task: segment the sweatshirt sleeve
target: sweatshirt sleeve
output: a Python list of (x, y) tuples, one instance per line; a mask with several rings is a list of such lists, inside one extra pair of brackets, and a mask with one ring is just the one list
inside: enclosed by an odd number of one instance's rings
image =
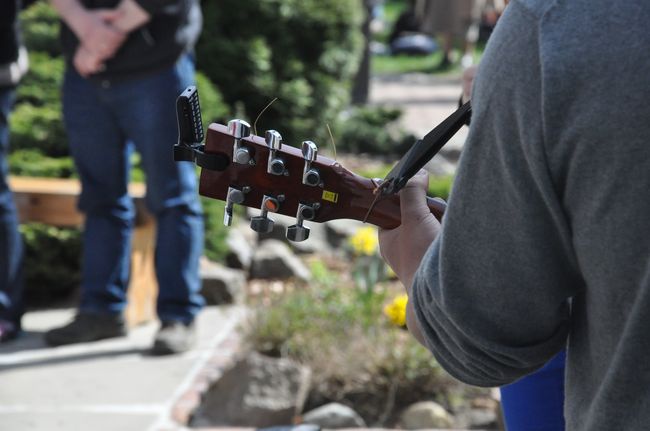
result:
[(560, 191), (549, 173), (544, 139), (543, 84), (540, 69), (538, 18), (517, 0), (508, 7), (488, 45), (474, 86), (472, 123), (439, 238), (433, 243), (421, 264), (412, 285), (411, 299), (428, 348), (447, 371), (459, 380), (478, 386), (498, 386), (509, 383), (541, 367), (565, 345), (569, 327), (570, 299), (582, 284), (572, 246), (570, 230), (559, 200)]

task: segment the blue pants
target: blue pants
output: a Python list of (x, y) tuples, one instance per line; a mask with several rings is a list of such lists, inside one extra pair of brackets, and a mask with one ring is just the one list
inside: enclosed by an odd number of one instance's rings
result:
[(189, 56), (183, 56), (175, 65), (161, 71), (134, 79), (120, 82), (96, 82), (84, 79), (72, 69), (66, 72), (63, 91), (64, 117), (72, 154), (83, 185), (78, 207), (86, 216), (83, 239), (81, 311), (120, 314), (125, 307), (130, 265), (130, 243), (135, 213), (133, 204), (127, 192), (130, 169), (130, 157), (133, 147), (140, 154), (146, 177), (147, 194), (145, 202), (157, 221), (155, 265), (159, 289), (156, 310), (161, 321), (191, 322), (202, 306), (198, 265), (203, 249), (203, 217), (197, 191), (196, 173), (193, 164), (173, 162), (173, 147), (178, 135), (174, 102), (180, 92), (193, 83), (194, 65)]
[(563, 410), (564, 400), (564, 375), (566, 352), (562, 351), (541, 369), (534, 373), (516, 382), (501, 388), (501, 400), (507, 431), (563, 431), (565, 427)]
[(22, 313), (21, 297), (22, 293), (22, 268), (23, 244), (18, 229), (19, 221), (12, 194), (7, 183), (8, 167), (6, 159), (9, 143), (9, 128), (8, 121), (13, 102), (14, 94), (13, 88), (0, 88), (0, 319), (10, 320), (19, 326)]

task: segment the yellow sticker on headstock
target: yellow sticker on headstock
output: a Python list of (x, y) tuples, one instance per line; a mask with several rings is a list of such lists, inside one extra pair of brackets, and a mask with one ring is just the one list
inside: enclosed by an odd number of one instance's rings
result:
[(333, 192), (325, 190), (324, 190), (322, 194), (322, 199), (333, 203), (337, 203), (338, 201), (338, 193)]

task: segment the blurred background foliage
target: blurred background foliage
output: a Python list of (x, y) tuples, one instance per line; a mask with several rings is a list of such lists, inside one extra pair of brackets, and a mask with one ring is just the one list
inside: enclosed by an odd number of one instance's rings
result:
[[(202, 5), (204, 16), (204, 29), (197, 45), (197, 85), (200, 94), (204, 126), (212, 122), (225, 122), (234, 117), (244, 118), (252, 124), (260, 113), (275, 97), (279, 98), (260, 117), (257, 129), (260, 134), (266, 129), (275, 129), (281, 132), (287, 144), (299, 147), (301, 140), (313, 140), (325, 148), (331, 146), (327, 126), (331, 127), (339, 152), (371, 154), (392, 162), (416, 139), (395, 126), (401, 114), (398, 110), (376, 107), (350, 105), (351, 88), (358, 69), (365, 41), (362, 26), (367, 12), (362, 1), (338, 0), (223, 0), (218, 2), (203, 0)], [(10, 170), (12, 175), (67, 178), (76, 176), (74, 165), (69, 155), (66, 134), (63, 126), (60, 90), (65, 69), (58, 40), (59, 20), (48, 2), (40, 1), (31, 6), (21, 14), (23, 35), (30, 57), (30, 70), (18, 88), (16, 104), (11, 120)], [(213, 260), (223, 261), (227, 252), (225, 241), (226, 231), (221, 222), (223, 203), (203, 198), (206, 221), (206, 255)], [(55, 240), (64, 236), (76, 236), (75, 229), (57, 231), (27, 224), (22, 227), (26, 237), (28, 253), (43, 249), (46, 235), (52, 234), (53, 240), (46, 245), (51, 249), (68, 247), (65, 242)], [(73, 258), (67, 263), (57, 262), (57, 251), (50, 258), (32, 262), (26, 268), (39, 274), (38, 284), (57, 286), (67, 282), (56, 275), (44, 280), (45, 274), (58, 274), (54, 268), (63, 265), (71, 275), (78, 270)], [(144, 178), (137, 155), (133, 159), (133, 180), (141, 182)]]

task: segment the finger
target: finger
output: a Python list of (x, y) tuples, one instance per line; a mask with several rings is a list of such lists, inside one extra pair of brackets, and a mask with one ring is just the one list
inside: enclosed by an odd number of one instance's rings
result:
[(414, 219), (418, 220), (431, 214), (430, 210), (427, 204), (428, 174), (425, 170), (420, 170), (406, 185), (400, 192), (400, 207), (402, 222), (408, 221)]

